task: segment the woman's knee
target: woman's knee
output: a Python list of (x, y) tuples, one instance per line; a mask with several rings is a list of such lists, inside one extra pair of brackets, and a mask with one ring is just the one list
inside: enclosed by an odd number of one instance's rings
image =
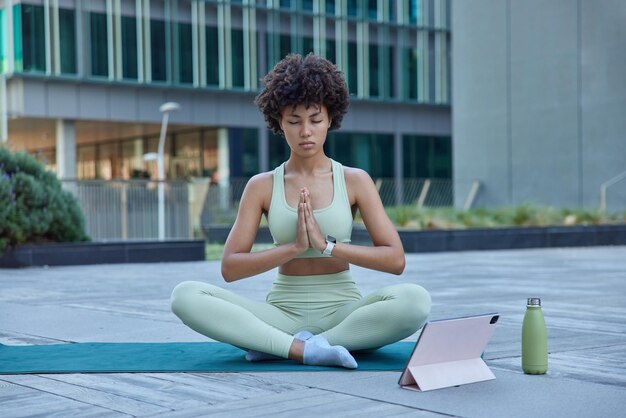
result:
[(402, 312), (402, 315), (406, 320), (407, 327), (412, 329), (413, 333), (423, 326), (426, 321), (431, 309), (431, 298), (429, 292), (421, 286), (414, 284), (402, 284), (398, 290), (397, 296), (399, 301), (398, 309)]
[(189, 306), (193, 297), (200, 294), (200, 287), (203, 283), (192, 281), (180, 282), (173, 290), (170, 298), (172, 312), (179, 317), (181, 317)]

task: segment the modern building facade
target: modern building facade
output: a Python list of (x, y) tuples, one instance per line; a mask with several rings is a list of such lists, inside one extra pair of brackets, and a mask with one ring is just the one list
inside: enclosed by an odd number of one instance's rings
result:
[[(531, 203), (573, 208), (597, 208), (600, 204), (600, 188), (612, 179), (617, 180), (607, 191), (607, 208), (622, 211), (626, 206), (626, 181), (617, 181), (626, 171), (626, 3), (620, 0), (568, 0), (550, 1), (475, 0), (452, 2), (453, 62), (453, 162), (455, 182), (470, 178), (477, 178), (483, 184), (475, 204), (482, 206), (510, 206)], [(462, 199), (463, 194), (457, 187), (456, 200)]]
[(344, 71), (353, 100), (341, 130), (330, 135), (327, 152), (342, 163), (366, 169), (374, 178), (452, 178), (449, 0), (203, 0), (4, 0), (0, 2), (0, 135), (10, 147), (35, 153), (63, 178), (104, 179), (156, 176), (156, 166), (142, 158), (148, 152), (156, 152), (161, 121), (160, 104), (170, 101), (178, 102), (182, 109), (171, 114), (165, 154), (168, 179), (218, 175), (219, 179), (245, 177), (273, 168), (289, 156), (284, 140), (271, 134), (253, 103), (263, 75), (286, 54), (315, 52), (332, 60)]

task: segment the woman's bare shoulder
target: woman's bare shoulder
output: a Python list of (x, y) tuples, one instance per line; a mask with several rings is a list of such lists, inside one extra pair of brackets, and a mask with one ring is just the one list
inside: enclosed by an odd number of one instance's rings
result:
[(373, 182), (369, 174), (364, 170), (359, 168), (344, 166), (344, 174), (348, 187), (353, 186), (360, 186), (365, 185), (369, 183), (373, 183)]
[(272, 184), (274, 171), (267, 171), (269, 172), (265, 172), (259, 173), (250, 178), (248, 182), (248, 185), (255, 185)]
[(251, 198), (262, 202), (262, 206), (265, 207), (271, 196), (273, 184), (273, 171), (256, 174), (250, 178), (245, 186), (244, 195), (249, 196)]

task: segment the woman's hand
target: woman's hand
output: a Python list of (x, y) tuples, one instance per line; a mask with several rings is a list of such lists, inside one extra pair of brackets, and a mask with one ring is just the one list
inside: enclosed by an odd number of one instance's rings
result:
[(296, 236), (296, 240), (295, 242), (296, 246), (301, 253), (305, 251), (309, 248), (309, 237), (307, 229), (306, 218), (306, 210), (305, 193), (305, 189), (301, 189), (300, 194), (300, 198), (298, 206), (298, 215)]
[(304, 187), (301, 192), (301, 199), (304, 198), (304, 202), (306, 226), (310, 247), (314, 248), (321, 252), (326, 248), (326, 240), (321, 231), (319, 226), (316, 221), (313, 212), (309, 190)]

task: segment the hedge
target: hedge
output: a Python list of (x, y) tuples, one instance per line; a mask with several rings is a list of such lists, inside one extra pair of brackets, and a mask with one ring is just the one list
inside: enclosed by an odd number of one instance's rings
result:
[(8, 249), (27, 243), (68, 242), (86, 241), (90, 240), (85, 231), (83, 215), (76, 199), (72, 194), (62, 189), (61, 183), (52, 172), (46, 171), (43, 165), (31, 156), (24, 152), (13, 153), (5, 147), (0, 147), (0, 256)]

